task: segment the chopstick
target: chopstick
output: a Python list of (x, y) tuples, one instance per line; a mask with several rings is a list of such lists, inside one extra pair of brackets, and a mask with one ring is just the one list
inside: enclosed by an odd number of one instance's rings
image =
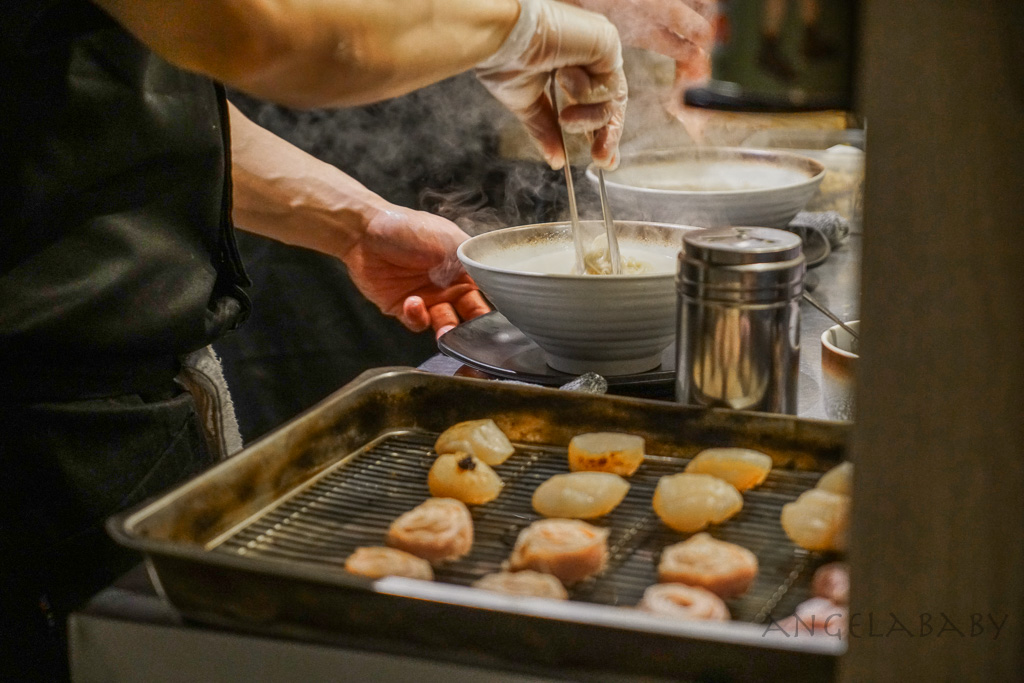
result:
[(555, 113), (565, 159), (564, 170), (568, 193), (570, 217), (576, 256), (576, 273), (583, 274), (585, 270), (584, 247), (582, 241), (582, 229), (580, 223), (576, 201), (567, 145), (565, 139), (564, 133), (558, 120), (559, 110), (557, 96), (557, 86), (555, 72), (552, 73), (549, 96)]

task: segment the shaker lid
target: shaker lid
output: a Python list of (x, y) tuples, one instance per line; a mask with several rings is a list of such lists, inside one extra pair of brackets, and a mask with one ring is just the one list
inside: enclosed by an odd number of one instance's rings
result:
[(687, 258), (713, 265), (740, 265), (788, 261), (798, 258), (802, 252), (802, 242), (799, 236), (794, 233), (779, 229), (760, 227), (726, 227), (705, 229), (688, 232), (683, 238), (685, 254)]

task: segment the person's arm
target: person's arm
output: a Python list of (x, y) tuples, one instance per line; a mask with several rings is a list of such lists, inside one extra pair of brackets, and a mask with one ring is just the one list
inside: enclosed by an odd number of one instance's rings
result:
[(432, 326), (438, 336), (460, 322), (491, 310), (455, 256), (455, 250), (468, 236), (453, 223), (439, 216), (391, 204), (332, 165), (324, 163), (250, 121), (234, 105), (229, 105), (232, 145), (233, 219), (238, 228), (293, 245), (313, 249), (342, 259), (358, 289), (385, 314), (395, 316), (408, 328), (418, 332)]
[(615, 166), (627, 98), (618, 33), (605, 17), (553, 0), (240, 0), (93, 0), (150, 48), (178, 66), (204, 74), (240, 90), (284, 105), (305, 107), (361, 104), (398, 95), (474, 67), (483, 85), (523, 122), (552, 166), (559, 169), (564, 162), (557, 117), (546, 95), (546, 85), (555, 71), (568, 74), (564, 84), (571, 104), (560, 112), (562, 124), (574, 132), (593, 133), (592, 153), (596, 163), (606, 168)]
[(520, 11), (517, 0), (287, 0), (92, 0), (148, 46), (169, 61), (259, 97), (296, 107), (355, 105), (399, 95), (467, 70), (497, 51), (511, 31)]

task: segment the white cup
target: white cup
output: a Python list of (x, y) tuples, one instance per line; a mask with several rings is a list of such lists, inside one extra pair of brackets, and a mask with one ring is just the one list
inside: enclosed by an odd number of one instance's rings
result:
[[(853, 420), (855, 411), (855, 381), (856, 367), (859, 356), (857, 347), (858, 341), (848, 332), (838, 325), (827, 329), (821, 336), (821, 362), (824, 411), (830, 420)], [(847, 322), (849, 327), (859, 334), (859, 321)]]

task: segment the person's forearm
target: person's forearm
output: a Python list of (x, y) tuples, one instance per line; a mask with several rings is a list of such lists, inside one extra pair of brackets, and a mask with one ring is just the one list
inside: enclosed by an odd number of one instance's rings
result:
[(356, 105), (398, 95), (466, 70), (496, 52), (511, 30), (519, 14), (518, 0), (338, 0), (329, 3), (315, 0), (93, 0), (157, 53), (181, 67), (194, 70), (249, 93), (291, 106)]
[(337, 168), (319, 160), (252, 122), (230, 104), (233, 198), (233, 220), (238, 228), (293, 245), (305, 247), (340, 257), (361, 237), (368, 222), (380, 211), (388, 210), (389, 203)]

